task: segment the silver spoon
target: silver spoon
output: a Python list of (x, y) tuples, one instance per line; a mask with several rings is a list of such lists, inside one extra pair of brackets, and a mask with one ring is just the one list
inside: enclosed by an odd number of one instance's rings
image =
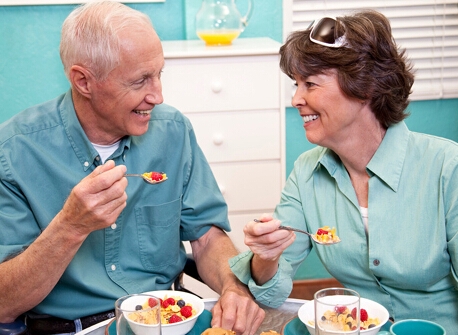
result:
[[(154, 180), (142, 174), (126, 174), (123, 176), (128, 177), (139, 177), (143, 179), (146, 182), (150, 184), (156, 184), (161, 183), (168, 179), (169, 178), (165, 177), (163, 179), (156, 181), (158, 180)], [(160, 174), (164, 174), (164, 172), (159, 172)]]
[[(320, 241), (316, 238), (315, 234), (313, 234), (303, 230), (287, 226), (283, 226), (281, 225), (277, 228), (280, 229), (287, 230), (301, 233), (309, 235), (317, 244), (326, 245), (331, 245), (339, 243), (341, 241), (340, 239), (335, 241), (324, 242)], [(252, 221), (259, 222), (257, 223), (262, 222), (262, 221), (255, 219)]]

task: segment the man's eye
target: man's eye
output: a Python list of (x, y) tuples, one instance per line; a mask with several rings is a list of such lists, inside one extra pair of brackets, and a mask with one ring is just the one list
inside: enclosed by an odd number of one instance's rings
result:
[(133, 82), (134, 85), (140, 85), (144, 83), (145, 79), (146, 78), (143, 78), (139, 80)]

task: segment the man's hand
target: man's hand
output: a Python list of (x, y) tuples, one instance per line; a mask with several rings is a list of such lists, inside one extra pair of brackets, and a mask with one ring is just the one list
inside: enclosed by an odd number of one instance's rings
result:
[(51, 222), (48, 226), (24, 252), (9, 260), (0, 264), (0, 273), (8, 273), (8, 276), (0, 276), (0, 322), (6, 323), (11, 322), (19, 315), (32, 308), (42, 301), (54, 287), (86, 238), (92, 231), (105, 228), (113, 224), (126, 205), (127, 196), (125, 192), (127, 180), (124, 176), (126, 166), (115, 166), (114, 161), (109, 161), (103, 165), (98, 167), (89, 175), (80, 181), (72, 190), (62, 209)]
[(124, 165), (115, 166), (114, 162), (110, 160), (103, 165), (99, 166), (89, 175), (73, 188), (62, 210), (59, 214), (59, 221), (68, 224), (74, 231), (84, 236), (95, 230), (104, 229), (114, 223), (126, 205), (127, 196), (125, 190), (127, 186), (127, 180), (124, 176), (126, 169)]
[(234, 331), (238, 334), (249, 335), (253, 335), (259, 327), (264, 319), (265, 315), (265, 311), (256, 304), (253, 299), (247, 288), (243, 287), (232, 286), (224, 291), (216, 304), (212, 310), (212, 327), (220, 327), (226, 329), (230, 329)]
[(240, 282), (232, 272), (229, 266), (228, 259), (238, 254), (232, 242), (225, 232), (214, 226), (209, 231), (197, 240), (191, 242), (194, 258), (200, 275), (204, 282), (212, 289), (220, 294), (220, 298), (212, 310), (212, 327), (218, 327), (234, 330), (237, 334), (250, 335), (254, 334), (264, 319), (265, 313), (255, 302), (247, 286)]

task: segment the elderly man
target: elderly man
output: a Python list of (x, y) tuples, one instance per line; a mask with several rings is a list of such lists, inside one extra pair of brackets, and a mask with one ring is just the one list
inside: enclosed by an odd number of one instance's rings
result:
[[(0, 126), (0, 307), (0, 323), (11, 322), (28, 310), (28, 327), (33, 334), (35, 324), (49, 329), (40, 329), (41, 334), (74, 332), (90, 325), (110, 316), (116, 299), (126, 294), (169, 288), (184, 266), (186, 254), (181, 241), (190, 241), (199, 272), (204, 281), (221, 296), (213, 311), (212, 325), (232, 329), (241, 334), (253, 334), (264, 319), (264, 312), (254, 301), (246, 286), (237, 280), (230, 270), (227, 260), (238, 253), (224, 231), (229, 229), (226, 205), (204, 156), (197, 144), (191, 124), (181, 113), (163, 103), (160, 77), (164, 62), (161, 43), (147, 16), (120, 3), (106, 1), (82, 5), (72, 12), (63, 24), (60, 53), (66, 74), (71, 84), (71, 90), (56, 99), (22, 112)], [(164, 171), (169, 178), (166, 182), (150, 186), (139, 179), (127, 181), (125, 172), (139, 173), (148, 171)], [(70, 319), (71, 329), (58, 328)]]

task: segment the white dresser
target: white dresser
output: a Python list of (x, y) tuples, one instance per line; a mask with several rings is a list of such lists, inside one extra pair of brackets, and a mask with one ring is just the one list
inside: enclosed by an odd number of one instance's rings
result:
[(243, 227), (249, 221), (264, 213), (271, 213), (280, 198), (280, 193), (285, 181), (285, 139), (283, 77), (279, 69), (279, 43), (268, 38), (235, 39), (232, 46), (220, 47), (208, 47), (200, 40), (163, 42), (165, 65), (162, 77), (164, 102), (177, 108), (189, 118), (194, 127), (198, 142), (205, 154), (228, 205), (232, 230), (229, 234), (240, 251), (248, 250), (244, 243)]

